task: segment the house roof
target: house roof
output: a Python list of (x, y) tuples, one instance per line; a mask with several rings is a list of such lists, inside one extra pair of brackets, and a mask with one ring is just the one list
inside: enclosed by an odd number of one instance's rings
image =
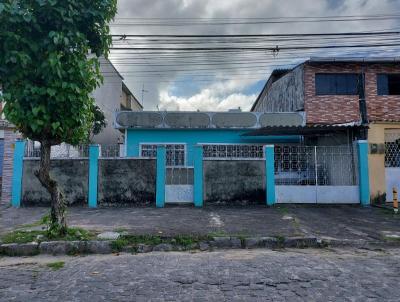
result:
[(274, 82), (292, 70), (291, 68), (288, 68), (284, 69), (274, 69), (271, 73), (267, 81), (262, 90), (258, 96), (255, 102), (254, 102), (250, 111), (253, 111), (256, 105), (260, 98), (261, 98), (264, 96), (264, 92), (266, 92), (267, 87)]
[(356, 130), (367, 129), (368, 126), (357, 123), (347, 123), (345, 124), (310, 124), (298, 126), (280, 126), (274, 127), (274, 126), (262, 128), (245, 133), (243, 136), (257, 136), (280, 135), (312, 135), (334, 133), (345, 132), (349, 130)]
[(284, 69), (277, 69), (273, 70), (262, 90), (253, 104), (250, 111), (254, 111), (255, 107), (258, 102), (264, 95), (270, 84), (271, 84), (289, 72), (301, 65), (308, 64), (318, 64), (335, 63), (339, 64), (346, 63), (361, 63), (374, 64), (378, 63), (383, 64), (400, 64), (400, 56), (396, 57), (310, 57), (310, 59), (304, 61), (304, 62), (297, 65), (292, 68)]
[(115, 127), (119, 129), (257, 129), (270, 126), (299, 126), (305, 124), (305, 117), (304, 113), (283, 112), (279, 113), (243, 112), (198, 112), (194, 111), (188, 112), (177, 111), (173, 112), (147, 111), (121, 111), (116, 113), (115, 118)]
[(305, 61), (305, 63), (400, 63), (400, 57), (311, 57), (309, 60)]

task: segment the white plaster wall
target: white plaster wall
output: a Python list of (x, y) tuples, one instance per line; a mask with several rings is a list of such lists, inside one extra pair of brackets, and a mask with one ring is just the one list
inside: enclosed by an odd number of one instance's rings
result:
[(114, 119), (114, 112), (120, 109), (120, 104), (122, 93), (122, 78), (108, 61), (104, 59), (100, 59), (101, 67), (101, 71), (104, 77), (104, 81), (102, 85), (96, 89), (93, 93), (96, 103), (104, 112), (107, 122), (107, 127), (98, 135), (93, 138), (93, 142), (99, 144), (115, 144), (122, 141), (122, 133), (118, 130), (114, 129), (113, 121)]

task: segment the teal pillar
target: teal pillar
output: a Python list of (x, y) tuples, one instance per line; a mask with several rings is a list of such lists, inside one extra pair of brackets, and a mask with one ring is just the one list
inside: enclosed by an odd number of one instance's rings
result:
[(99, 145), (90, 145), (89, 148), (89, 191), (88, 202), (89, 208), (96, 208), (97, 206), (98, 183), (98, 167), (99, 149)]
[(194, 146), (193, 153), (194, 159), (193, 157), (194, 169), (194, 203), (195, 207), (202, 207), (203, 205), (203, 147), (201, 146)]
[(13, 164), (12, 187), (12, 198), (11, 202), (13, 207), (20, 207), (21, 199), (22, 188), (23, 166), (23, 161), (25, 146), (25, 141), (21, 140), (17, 140), (15, 143), (14, 153), (13, 160)]
[(266, 203), (269, 207), (270, 206), (274, 205), (276, 201), (275, 196), (275, 186), (274, 165), (274, 146), (272, 145), (268, 145), (264, 147), (265, 161), (265, 165), (266, 185), (265, 183), (266, 191)]
[(160, 208), (164, 207), (165, 203), (165, 190), (166, 168), (166, 147), (164, 146), (157, 146), (156, 170), (156, 207)]
[(359, 179), (360, 201), (361, 206), (370, 206), (370, 197), (369, 178), (368, 155), (368, 142), (365, 140), (361, 140), (357, 142), (358, 148)]

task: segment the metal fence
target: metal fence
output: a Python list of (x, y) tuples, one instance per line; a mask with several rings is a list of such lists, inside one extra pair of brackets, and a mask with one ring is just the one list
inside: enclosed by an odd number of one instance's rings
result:
[(116, 158), (123, 157), (123, 145), (119, 144), (104, 144), (100, 145), (100, 157), (105, 158)]
[(194, 177), (194, 171), (193, 167), (167, 167), (166, 170), (166, 180), (165, 184), (168, 185), (193, 185)]
[[(185, 166), (186, 162), (187, 152), (185, 144), (166, 144), (166, 165), (170, 167), (175, 166), (173, 167)], [(146, 158), (156, 158), (157, 152), (157, 148), (158, 144), (140, 144), (140, 156)]]
[[(87, 158), (89, 153), (89, 145), (83, 145), (73, 146), (68, 144), (62, 143), (63, 144), (52, 146), (51, 149), (51, 158)], [(31, 141), (27, 141), (25, 145), (24, 158), (40, 158), (40, 144), (36, 142)]]
[(325, 186), (336, 185), (334, 186), (356, 185), (358, 181), (357, 178), (357, 172), (356, 157), (353, 146), (349, 145), (343, 146), (275, 146), (275, 183), (278, 185), (316, 185)]
[(203, 155), (204, 159), (234, 160), (236, 159), (240, 160), (247, 159), (263, 159), (264, 157), (263, 145), (257, 144), (203, 144)]
[[(52, 146), (51, 149), (51, 158), (88, 158), (89, 154), (89, 145), (81, 145), (73, 146), (68, 144), (62, 143), (63, 144)], [(124, 146), (120, 144), (107, 144), (105, 145), (100, 145), (100, 152), (99, 156), (102, 158), (115, 158), (124, 157)], [(24, 158), (40, 158), (40, 143), (28, 140), (25, 145)]]

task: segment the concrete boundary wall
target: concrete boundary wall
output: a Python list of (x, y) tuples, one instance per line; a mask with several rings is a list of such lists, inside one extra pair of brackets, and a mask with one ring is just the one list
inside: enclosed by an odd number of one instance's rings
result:
[(203, 177), (204, 191), (204, 198), (205, 204), (218, 203), (255, 203), (264, 204), (266, 192), (265, 185), (265, 160), (204, 160), (203, 165), (204, 173)]
[[(88, 187), (88, 159), (55, 159), (51, 161), (51, 174), (59, 184), (63, 191), (67, 205), (87, 205)], [(34, 173), (39, 167), (39, 159), (24, 159), (23, 164), (22, 190), (21, 203), (22, 206), (50, 206), (50, 195), (41, 184)]]
[(155, 204), (156, 186), (156, 160), (148, 159), (131, 158), (105, 159), (99, 158), (98, 163), (98, 194), (97, 201), (99, 206), (106, 205), (110, 206), (121, 205), (132, 205)]

